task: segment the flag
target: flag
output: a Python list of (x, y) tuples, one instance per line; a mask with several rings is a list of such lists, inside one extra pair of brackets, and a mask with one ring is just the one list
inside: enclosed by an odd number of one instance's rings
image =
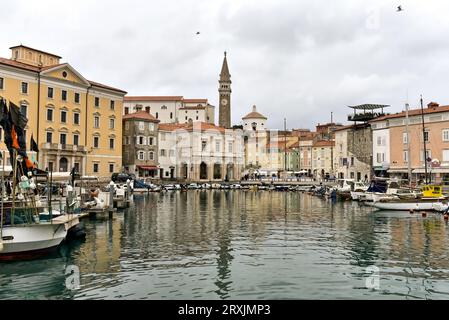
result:
[(22, 114), (19, 107), (10, 101), (9, 106), (10, 104), (9, 112), (11, 121), (17, 128), (24, 129), (28, 121), (28, 120), (25, 115)]
[(34, 151), (38, 153), (39, 151), (38, 146), (36, 142), (33, 137), (33, 133), (31, 136), (30, 147), (30, 151)]
[(0, 100), (0, 125), (3, 127), (6, 120), (7, 120), (8, 116), (8, 111), (7, 106), (5, 100), (1, 99)]

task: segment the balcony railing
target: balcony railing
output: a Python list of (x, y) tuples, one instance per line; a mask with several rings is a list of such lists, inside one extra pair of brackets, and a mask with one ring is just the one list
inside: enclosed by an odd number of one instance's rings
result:
[(78, 152), (85, 152), (86, 149), (85, 146), (74, 145), (70, 144), (66, 144), (48, 143), (44, 143), (41, 145), (41, 149), (51, 151), (49, 150), (54, 150), (58, 151), (59, 150), (63, 151)]
[(348, 115), (348, 121), (369, 121), (386, 114), (379, 112), (366, 112), (368, 113), (364, 113), (352, 114)]

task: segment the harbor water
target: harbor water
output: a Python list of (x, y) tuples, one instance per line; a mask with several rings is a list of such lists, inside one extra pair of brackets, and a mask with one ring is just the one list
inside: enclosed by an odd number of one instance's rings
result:
[(132, 207), (116, 214), (112, 220), (102, 221), (85, 220), (87, 239), (62, 245), (57, 253), (38, 261), (0, 263), (0, 299), (449, 299), (449, 227), (440, 214), (430, 214), (426, 217), (406, 212), (377, 211), (354, 202), (334, 202), (298, 192), (193, 190), (185, 192), (176, 191), (135, 196)]

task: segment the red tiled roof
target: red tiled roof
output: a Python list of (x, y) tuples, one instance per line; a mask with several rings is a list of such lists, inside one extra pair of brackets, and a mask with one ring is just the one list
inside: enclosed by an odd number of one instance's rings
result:
[(334, 130), (333, 131), (333, 132), (346, 130), (354, 127), (354, 125), (345, 125), (347, 126), (343, 126), (338, 128)]
[(140, 111), (138, 112), (124, 115), (122, 119), (124, 120), (135, 119), (140, 120), (144, 120), (157, 123), (159, 122), (161, 122), (152, 115), (145, 111)]
[(183, 99), (183, 102), (186, 103), (207, 103), (208, 101), (208, 99)]
[(128, 102), (135, 101), (181, 101), (183, 100), (183, 96), (126, 96), (124, 99), (124, 101), (130, 101)]
[(164, 123), (159, 125), (159, 130), (168, 131), (174, 131), (178, 129), (183, 129), (188, 131), (192, 131), (201, 130), (201, 131), (212, 130), (218, 131), (222, 133), (224, 133), (226, 129), (224, 127), (220, 127), (213, 124), (202, 122), (194, 122), (191, 124), (186, 123), (184, 124), (174, 124)]
[[(0, 64), (7, 65), (13, 67), (38, 73), (42, 71), (45, 71), (62, 65), (64, 64), (57, 64), (40, 68), (40, 67), (35, 66), (15, 61), (10, 59), (2, 58), (0, 56)], [(99, 83), (92, 81), (88, 80), (91, 85), (94, 86), (114, 91), (120, 92), (126, 94), (127, 92), (122, 90)]]
[(187, 107), (182, 107), (178, 109), (180, 110), (203, 110), (207, 108), (204, 106), (189, 106)]
[(20, 45), (16, 46), (10, 47), (10, 49), (18, 48), (21, 47), (35, 51), (56, 57), (60, 59), (61, 59), (63, 58), (59, 56), (54, 54), (50, 53), (40, 50), (36, 49), (23, 45)]
[(89, 80), (88, 80), (91, 85), (94, 86), (110, 90), (120, 92), (126, 94), (127, 92), (123, 90), (119, 89), (109, 86), (99, 83)]
[[(424, 108), (423, 113), (426, 114), (430, 114), (444, 112), (448, 112), (449, 110), (449, 105), (445, 105), (447, 106), (437, 106), (429, 108)], [(371, 120), (370, 123), (373, 122), (383, 121), (384, 120), (397, 118), (406, 117), (406, 113), (407, 112), (403, 111), (402, 112), (394, 114), (387, 115)], [(408, 112), (409, 116), (412, 116), (421, 115), (421, 109), (413, 109)]]
[(243, 120), (248, 119), (263, 119), (267, 120), (267, 118), (258, 112), (257, 111), (253, 111), (242, 118)]
[(321, 140), (323, 141), (318, 141), (313, 144), (313, 147), (324, 147), (335, 146), (335, 142), (333, 141)]

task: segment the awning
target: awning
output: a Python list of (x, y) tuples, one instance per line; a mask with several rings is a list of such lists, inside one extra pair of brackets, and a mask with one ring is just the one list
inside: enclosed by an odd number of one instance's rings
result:
[(156, 166), (152, 166), (138, 165), (137, 167), (140, 169), (148, 171), (151, 171), (158, 170), (158, 167)]
[[(427, 173), (449, 173), (449, 168), (443, 168), (439, 167), (441, 168), (429, 168), (427, 169)], [(423, 174), (425, 173), (425, 169), (423, 168), (418, 168), (420, 169), (415, 169), (414, 168), (413, 173), (419, 174)]]

